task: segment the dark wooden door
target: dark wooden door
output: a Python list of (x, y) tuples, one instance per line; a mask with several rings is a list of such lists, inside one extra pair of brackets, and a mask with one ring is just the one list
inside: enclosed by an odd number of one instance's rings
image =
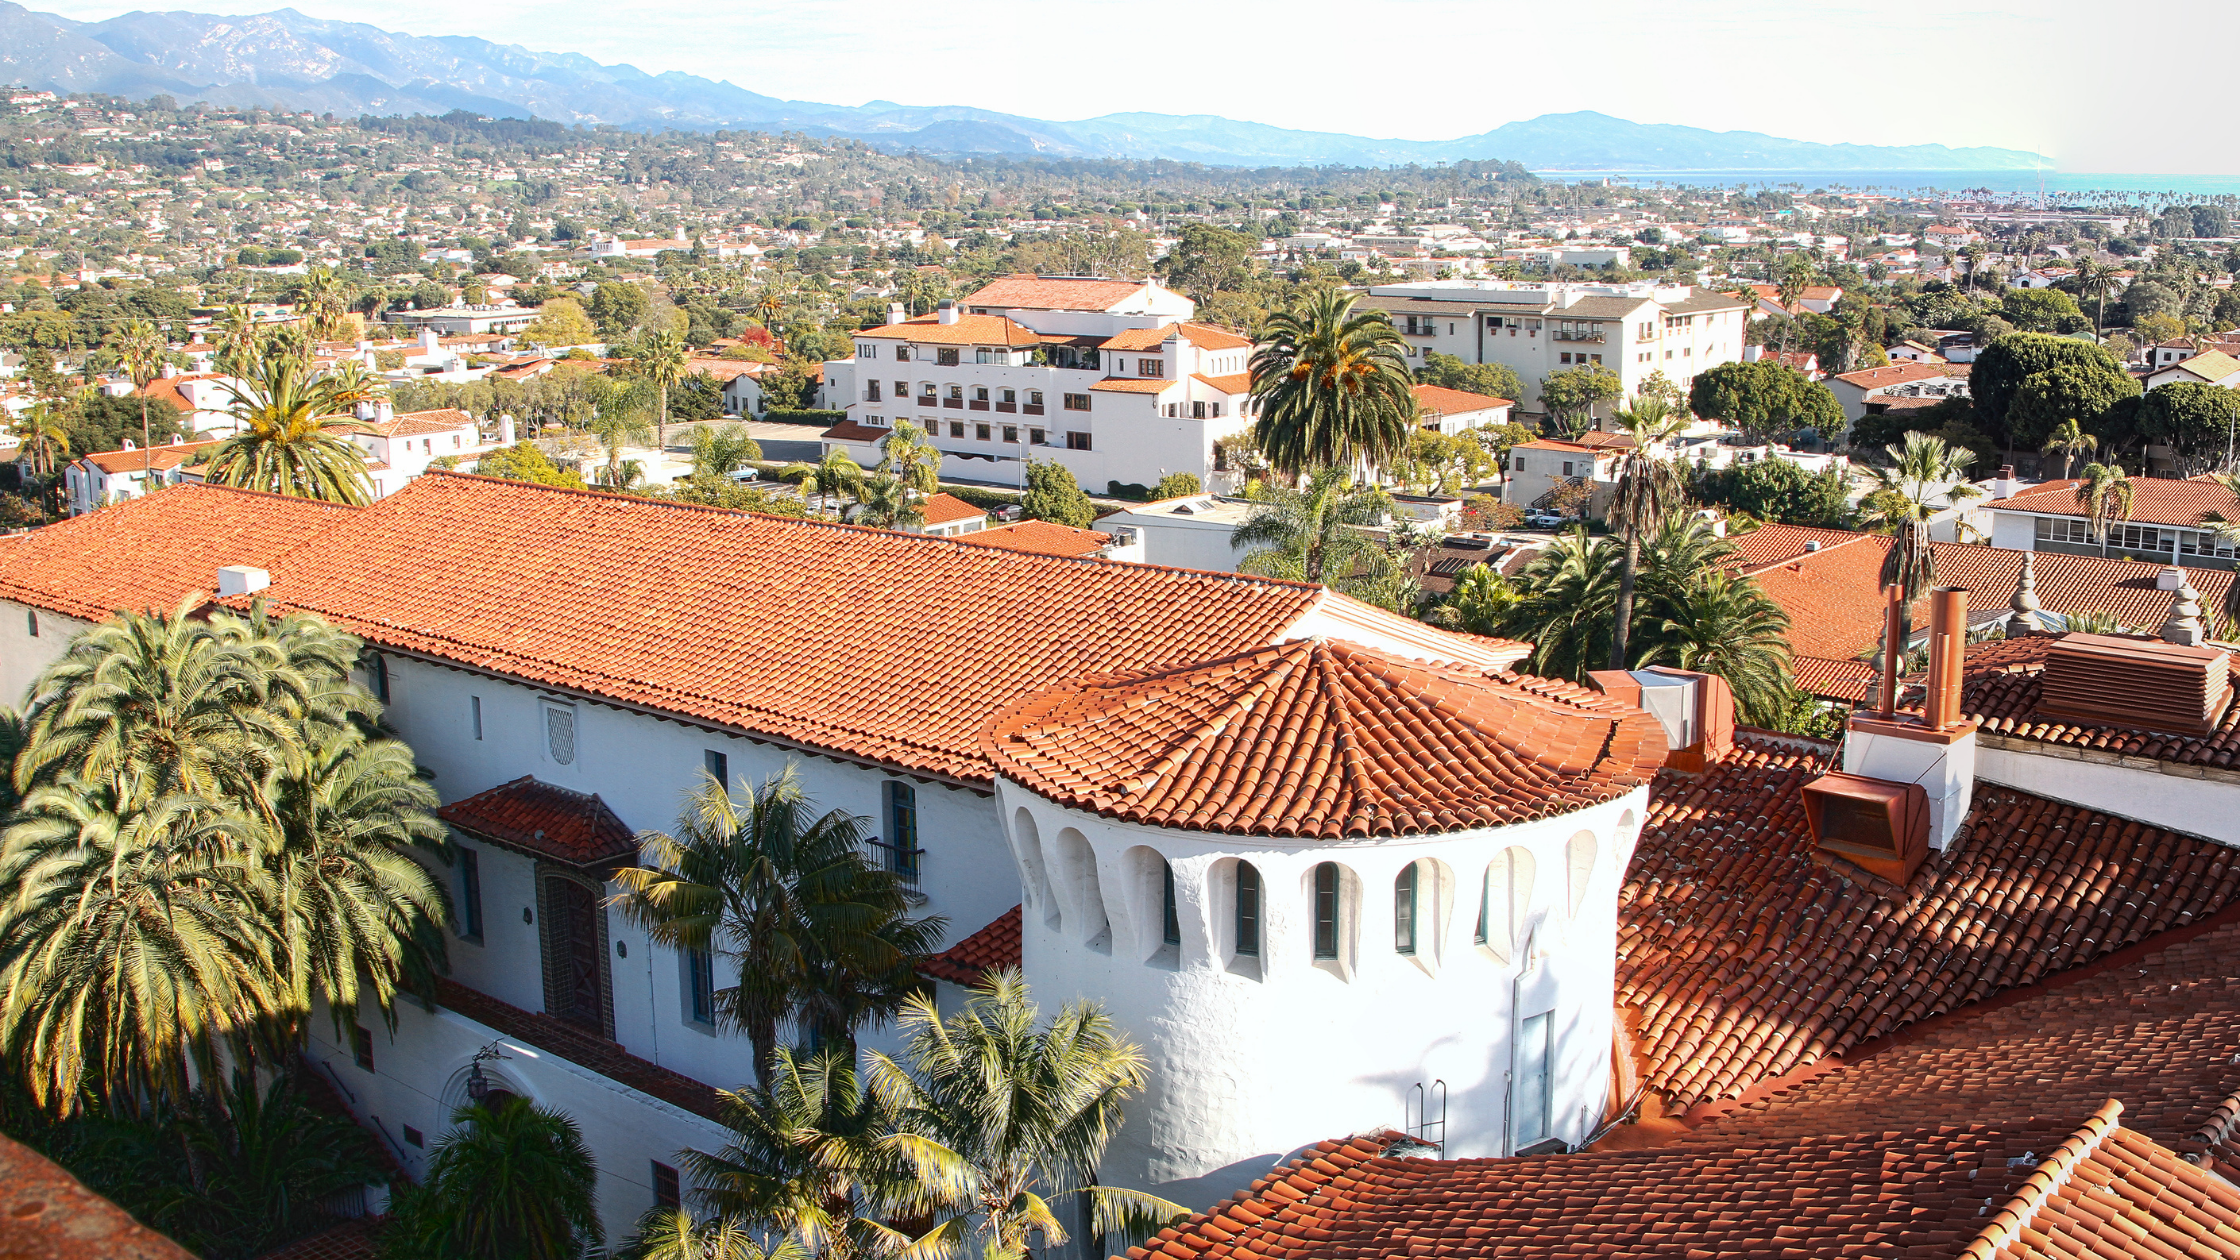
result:
[(552, 1015), (605, 1036), (600, 970), (603, 957), (600, 944), (598, 901), (592, 891), (570, 880), (554, 879), (547, 881), (548, 954), (555, 972), (551, 993), (554, 1000)]

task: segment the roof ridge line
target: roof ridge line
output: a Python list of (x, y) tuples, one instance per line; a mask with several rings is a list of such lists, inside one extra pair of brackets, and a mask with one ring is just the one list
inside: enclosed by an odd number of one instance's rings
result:
[[(1248, 714), (1267, 698), (1271, 691), (1289, 678), (1297, 666), (1292, 653), (1278, 650), (1270, 668), (1184, 739), (1179, 741), (1143, 772), (1132, 779), (1116, 780), (1112, 786), (1132, 797), (1154, 786), (1166, 775), (1188, 760), (1189, 756), (1206, 743), (1224, 733), (1235, 722)], [(1125, 708), (1130, 711), (1144, 707), (1133, 703)]]
[(1993, 1214), (1993, 1219), (1959, 1254), (1957, 1260), (1995, 1260), (2000, 1251), (2017, 1241), (2049, 1199), (2069, 1182), (2078, 1167), (2097, 1152), (2110, 1134), (2121, 1128), (2122, 1102), (2111, 1097), (2040, 1164), (2021, 1189)]

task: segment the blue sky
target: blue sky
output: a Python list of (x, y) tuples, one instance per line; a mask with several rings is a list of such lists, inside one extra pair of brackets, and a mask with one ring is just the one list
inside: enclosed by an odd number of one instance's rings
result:
[[(2240, 174), (2240, 148), (2211, 138), (2210, 120), (2226, 113), (2224, 49), (2240, 31), (2240, 6), (2197, 0), (2142, 0), (2121, 6), (2054, 0), (1992, 8), (1962, 4), (1629, 0), (1560, 4), (1506, 0), (1381, 0), (1370, 4), (1236, 0), (1173, 4), (1125, 0), (721, 0), (713, 4), (600, 0), (389, 0), (376, 11), (349, 0), (294, 0), (300, 12), (424, 35), (461, 35), (718, 78), (773, 96), (850, 104), (876, 99), (972, 106), (1066, 120), (1128, 110), (1217, 114), (1282, 126), (1414, 139), (1453, 138), (1544, 113), (1591, 109), (1627, 118), (1836, 142), (1990, 145), (2050, 153), (2065, 171)], [(180, 8), (229, 14), (270, 11), (273, 0), (173, 0)], [(90, 20), (124, 11), (112, 0), (31, 5)], [(2106, 76), (2106, 93), (2078, 90), (2094, 74)]]

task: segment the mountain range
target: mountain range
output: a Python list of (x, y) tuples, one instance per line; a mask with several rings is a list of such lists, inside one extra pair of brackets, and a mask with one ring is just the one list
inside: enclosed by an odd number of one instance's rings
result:
[(310, 18), (289, 9), (251, 16), (140, 12), (84, 23), (0, 0), (0, 80), (61, 92), (90, 92), (360, 115), (474, 113), (637, 128), (788, 130), (857, 138), (883, 148), (950, 154), (1027, 155), (1057, 158), (1158, 158), (1228, 166), (1390, 165), (1478, 160), (1511, 160), (1535, 171), (1953, 172), (2033, 169), (2045, 164), (2037, 155), (2007, 149), (1823, 144), (1764, 135), (1632, 122), (1592, 112), (1547, 115), (1450, 141), (1413, 141), (1294, 130), (1212, 116), (1122, 113), (1075, 121), (1047, 121), (963, 106), (907, 106), (881, 100), (854, 107), (785, 100), (683, 72), (649, 74), (627, 65), (604, 65), (579, 54), (541, 52), (471, 37), (407, 35), (364, 24)]

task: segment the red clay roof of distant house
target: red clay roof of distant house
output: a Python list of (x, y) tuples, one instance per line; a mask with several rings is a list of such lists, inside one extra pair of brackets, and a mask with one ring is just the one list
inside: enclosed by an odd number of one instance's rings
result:
[(1022, 967), (1022, 906), (1015, 906), (996, 919), (948, 948), (926, 959), (918, 968), (922, 974), (961, 985), (977, 984), (988, 972)]
[(1420, 411), (1426, 414), (1455, 415), (1514, 405), (1513, 400), (1436, 386), (1420, 384), (1413, 387)]
[[(935, 526), (986, 516), (985, 510), (946, 492), (937, 492), (924, 500), (919, 508), (927, 526)], [(885, 431), (879, 431), (883, 436)]]
[(1014, 347), (1030, 347), (1039, 343), (1041, 336), (1003, 316), (960, 314), (953, 323), (941, 324), (937, 315), (920, 316), (900, 323), (859, 330), (852, 334), (856, 338), (902, 340), (911, 342), (950, 345), (980, 345)]
[[(1746, 532), (1730, 532), (1725, 538), (1736, 554), (1731, 562), (1747, 573), (1769, 564), (1780, 563), (1835, 546), (1859, 541), (1870, 536), (1854, 531), (1840, 529), (1795, 526), (1777, 523), (1766, 523)], [(1820, 545), (1817, 550), (1807, 545), (1816, 542)]]
[(1112, 535), (1091, 529), (1078, 528), (1057, 523), (1031, 519), (957, 536), (957, 540), (964, 543), (1053, 556), (1080, 557), (1098, 555), (1113, 544)]
[[(2212, 511), (2240, 517), (2240, 499), (2209, 476), (2186, 479), (2132, 477), (2133, 499), (2130, 523), (2199, 526), (2205, 513)], [(2079, 479), (2049, 481), (2004, 498), (1982, 503), (1982, 508), (2085, 518), (2090, 512), (2075, 498)]]
[(1808, 656), (1792, 655), (1790, 659), (1792, 674), (1798, 686), (1815, 697), (1861, 703), (1866, 699), (1869, 686), (1877, 676), (1877, 666), (1854, 660), (1834, 660)]
[(634, 834), (597, 795), (586, 795), (526, 776), (439, 808), (438, 817), (452, 826), (507, 848), (583, 868), (632, 857), (638, 852)]
[(81, 462), (89, 463), (110, 475), (140, 471), (144, 466), (153, 471), (164, 471), (193, 462), (211, 452), (220, 444), (218, 439), (198, 442), (159, 443), (142, 450), (137, 449), (102, 452), (81, 456)]
[(1866, 369), (1837, 375), (1835, 379), (1865, 390), (1871, 390), (1918, 381), (1942, 378), (1948, 374), (1941, 365), (1909, 362), (1900, 362), (1883, 367)]
[(892, 428), (870, 426), (849, 418), (841, 421), (821, 433), (819, 438), (840, 441), (864, 443), (877, 443), (892, 434)]
[(1179, 323), (1154, 328), (1125, 330), (1104, 341), (1101, 348), (1110, 351), (1145, 351), (1157, 349), (1170, 338), (1179, 337), (1202, 349), (1217, 350), (1244, 348), (1253, 344), (1250, 339), (1213, 326), (1190, 323)]
[(1646, 783), (1667, 752), (1662, 732), (1646, 715), (1569, 684), (1429, 666), (1344, 642), (1306, 638), (1200, 664), (1082, 682), (1021, 700), (989, 719), (982, 746), (999, 774), (1053, 800), (1121, 821), (1200, 832), (1331, 839), (1418, 834), (1510, 825), (1614, 798)]
[(993, 281), (963, 300), (959, 305), (997, 309), (1027, 309), (1104, 311), (1124, 302), (1144, 289), (1146, 282), (1095, 278), (1052, 278), (1017, 272), (1010, 276)]
[(0, 1135), (0, 1215), (7, 1256), (24, 1260), (192, 1260), (192, 1254), (166, 1237), (138, 1223), (129, 1213), (90, 1189), (64, 1168), (16, 1140)]
[(281, 556), (363, 509), (214, 486), (187, 483), (16, 536), (0, 546), (0, 598), (88, 620), (103, 620), (114, 610), (170, 612), (189, 594), (208, 599), (214, 592), (218, 568), (229, 564), (271, 568)]
[(1093, 391), (1155, 394), (1163, 392), (1180, 382), (1174, 380), (1157, 378), (1148, 379), (1132, 378), (1106, 378), (1089, 386)]
[(1195, 379), (1220, 392), (1231, 395), (1246, 394), (1251, 391), (1251, 378), (1249, 372), (1214, 376), (1207, 376), (1203, 374), (1192, 374)]
[(388, 422), (360, 421), (359, 426), (366, 430), (386, 437), (400, 438), (455, 431), (461, 429), (474, 430), (477, 422), (468, 414), (456, 408), (443, 408), (416, 412), (398, 413)]

